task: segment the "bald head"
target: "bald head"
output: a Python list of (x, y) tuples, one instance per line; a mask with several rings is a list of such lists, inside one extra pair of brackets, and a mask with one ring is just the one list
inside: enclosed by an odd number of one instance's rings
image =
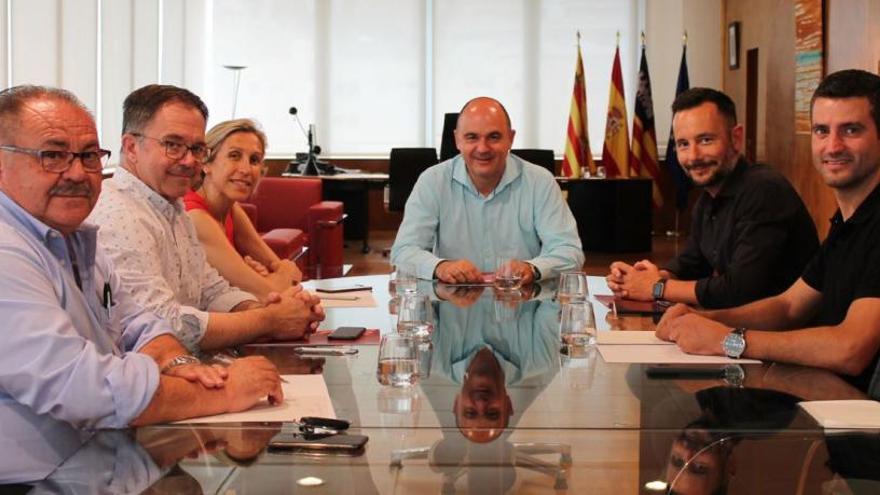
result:
[(481, 96), (472, 99), (465, 103), (465, 104), (460, 111), (456, 127), (458, 127), (463, 115), (469, 112), (475, 112), (479, 113), (486, 112), (492, 113), (496, 112), (500, 112), (503, 116), (506, 122), (508, 130), (512, 129), (511, 119), (505, 107), (498, 101), (490, 97)]

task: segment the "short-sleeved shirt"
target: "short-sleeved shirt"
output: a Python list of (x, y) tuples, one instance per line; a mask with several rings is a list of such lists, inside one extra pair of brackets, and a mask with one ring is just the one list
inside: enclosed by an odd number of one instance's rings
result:
[(800, 197), (783, 175), (767, 165), (751, 165), (741, 158), (724, 182), (715, 197), (704, 191), (694, 208), (691, 232), (684, 251), (666, 265), (666, 269), (682, 280), (696, 280), (696, 296), (699, 304), (706, 308), (723, 308), (736, 306), (781, 293), (794, 283), (816, 251), (819, 244), (814, 223)]
[[(186, 211), (197, 210), (202, 210), (208, 212), (210, 215), (210, 211), (206, 199), (196, 192), (194, 191), (189, 191), (183, 198), (184, 204)], [(234, 227), (231, 209), (230, 209), (225, 218), (223, 226), (227, 238), (232, 246), (235, 247), (234, 238)]]
[[(822, 302), (818, 313), (811, 323), (815, 326), (832, 326), (840, 324), (845, 318), (852, 302), (861, 298), (880, 298), (880, 214), (880, 186), (877, 186), (859, 206), (850, 218), (844, 221), (839, 210), (832, 216), (830, 232), (816, 255), (807, 266), (802, 276), (805, 283), (822, 294)], [(862, 374), (852, 380), (854, 384), (864, 390), (867, 386), (878, 359), (879, 352), (874, 358), (872, 365), (868, 366)], [(865, 322), (865, 324), (880, 325), (880, 322)]]

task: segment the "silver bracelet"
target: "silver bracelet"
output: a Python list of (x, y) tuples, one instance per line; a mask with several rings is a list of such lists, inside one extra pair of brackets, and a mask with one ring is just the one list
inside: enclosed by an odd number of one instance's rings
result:
[(161, 369), (161, 373), (164, 373), (175, 367), (183, 365), (194, 364), (198, 365), (202, 364), (200, 360), (194, 356), (190, 355), (179, 355), (166, 363)]

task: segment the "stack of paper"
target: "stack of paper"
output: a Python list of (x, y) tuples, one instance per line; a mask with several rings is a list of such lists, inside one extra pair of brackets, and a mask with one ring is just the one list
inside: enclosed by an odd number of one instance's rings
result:
[(872, 400), (836, 400), (832, 401), (814, 401), (802, 402), (798, 404), (818, 422), (822, 427), (830, 429), (880, 429), (880, 402)]

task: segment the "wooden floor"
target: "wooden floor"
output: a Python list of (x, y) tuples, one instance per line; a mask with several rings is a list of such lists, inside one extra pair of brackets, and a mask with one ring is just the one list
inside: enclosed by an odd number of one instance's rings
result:
[[(348, 241), (345, 250), (345, 262), (354, 265), (348, 274), (353, 276), (389, 273), (389, 258), (385, 255), (393, 243), (395, 232), (391, 231), (374, 231), (369, 234), (371, 251), (365, 255), (361, 251), (362, 245), (360, 241)], [(654, 236), (653, 241), (653, 251), (646, 253), (610, 254), (598, 253), (586, 253), (586, 259), (583, 270), (589, 275), (606, 275), (611, 262), (620, 260), (632, 263), (639, 260), (646, 259), (656, 263), (663, 263), (675, 256), (684, 244), (684, 238), (660, 236)]]

